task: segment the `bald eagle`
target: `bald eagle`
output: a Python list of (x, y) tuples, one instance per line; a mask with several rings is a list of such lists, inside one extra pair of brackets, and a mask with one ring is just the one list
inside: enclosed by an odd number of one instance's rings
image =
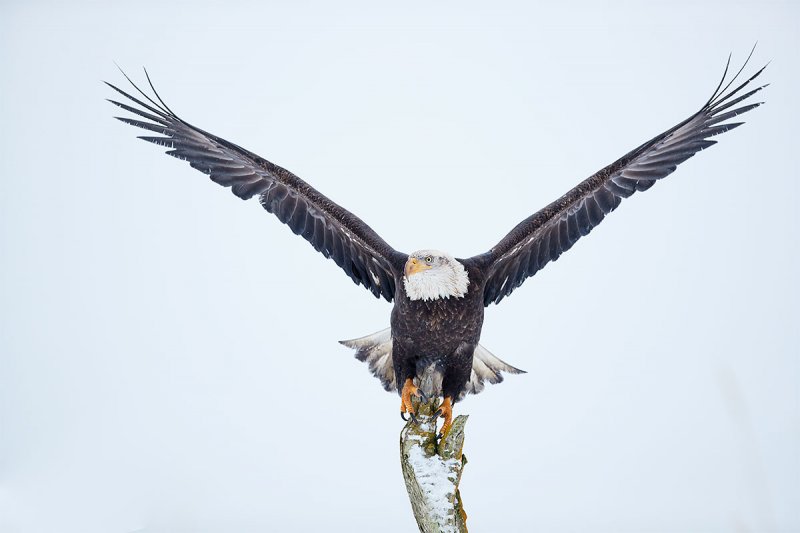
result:
[(648, 189), (675, 170), (677, 165), (717, 142), (709, 139), (741, 125), (730, 120), (764, 103), (746, 101), (765, 86), (749, 86), (766, 67), (731, 89), (749, 61), (750, 56), (727, 84), (730, 57), (715, 92), (697, 112), (616, 160), (519, 224), (486, 253), (462, 260), (439, 250), (421, 250), (409, 254), (395, 250), (358, 217), (338, 205), (292, 173), (243, 148), (192, 125), (175, 115), (159, 96), (145, 70), (152, 97), (128, 80), (141, 98), (108, 84), (129, 102), (108, 100), (135, 117), (115, 117), (123, 122), (155, 133), (139, 138), (170, 149), (166, 153), (183, 160), (244, 200), (257, 196), (262, 206), (327, 258), (331, 259), (358, 285), (362, 285), (375, 296), (394, 303), (389, 328), (362, 338), (340, 342), (356, 351), (356, 358), (365, 362), (387, 390), (399, 392), (401, 417), (414, 416), (413, 396), (441, 397), (442, 436), (451, 426), (453, 404), (469, 393), (480, 393), (485, 382), (500, 383), (503, 374), (522, 371), (502, 361), (479, 344), (485, 306), (498, 302), (584, 237), (627, 197)]

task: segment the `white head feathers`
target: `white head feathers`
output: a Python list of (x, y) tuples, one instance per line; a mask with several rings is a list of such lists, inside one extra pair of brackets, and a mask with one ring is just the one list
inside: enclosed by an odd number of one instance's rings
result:
[(421, 250), (410, 255), (406, 268), (406, 275), (403, 280), (406, 293), (411, 300), (422, 300), (426, 301), (452, 297), (461, 298), (466, 294), (469, 284), (468, 274), (464, 266), (449, 254), (435, 250)]

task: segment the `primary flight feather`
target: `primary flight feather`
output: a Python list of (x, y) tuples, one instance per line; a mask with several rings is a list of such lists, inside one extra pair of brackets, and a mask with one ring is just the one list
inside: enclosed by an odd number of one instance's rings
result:
[(386, 390), (396, 390), (401, 396), (401, 416), (414, 415), (412, 395), (441, 396), (442, 434), (447, 432), (452, 421), (452, 405), (466, 394), (481, 392), (485, 382), (500, 383), (503, 373), (521, 373), (478, 344), (486, 305), (497, 303), (594, 228), (629, 195), (646, 190), (676, 169), (677, 165), (715, 143), (711, 138), (743, 124), (729, 121), (763, 103), (747, 101), (765, 86), (750, 86), (765, 67), (731, 89), (751, 57), (726, 84), (730, 58), (721, 81), (708, 101), (693, 115), (631, 151), (577, 185), (560, 198), (518, 224), (488, 252), (463, 260), (437, 250), (422, 250), (409, 254), (395, 250), (364, 222), (285, 169), (245, 149), (183, 121), (167, 107), (146, 77), (154, 96), (150, 97), (125, 76), (141, 98), (108, 84), (130, 102), (109, 101), (136, 116), (115, 118), (157, 134), (139, 137), (169, 149), (168, 154), (184, 160), (244, 200), (257, 196), (262, 206), (326, 257), (332, 259), (355, 283), (394, 304), (389, 329), (345, 342), (381, 381)]

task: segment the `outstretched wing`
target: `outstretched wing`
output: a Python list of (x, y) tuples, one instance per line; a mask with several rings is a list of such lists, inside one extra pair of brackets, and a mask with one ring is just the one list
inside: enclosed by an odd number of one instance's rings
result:
[(740, 126), (742, 122), (724, 122), (759, 106), (763, 102), (751, 103), (735, 107), (766, 86), (761, 86), (740, 94), (763, 71), (765, 66), (736, 88), (728, 90), (747, 64), (723, 87), (730, 63), (730, 57), (722, 79), (712, 96), (698, 112), (682, 122), (640, 146), (579, 184), (559, 199), (520, 223), (488, 252), (467, 260), (480, 265), (487, 274), (483, 304), (497, 303), (550, 262), (555, 260), (595, 227), (626, 198), (638, 191), (644, 191), (674, 171), (678, 165), (699, 151), (717, 143), (709, 138)]
[(139, 138), (169, 148), (168, 154), (187, 161), (194, 168), (209, 175), (213, 181), (231, 189), (236, 196), (245, 200), (259, 194), (261, 206), (305, 239), (326, 257), (334, 260), (356, 284), (361, 284), (377, 296), (392, 302), (395, 290), (395, 274), (401, 271), (406, 256), (390, 247), (381, 237), (359, 218), (335, 203), (290, 172), (230, 142), (195, 127), (181, 119), (164, 104), (147, 78), (157, 102), (138, 88), (126, 75), (128, 80), (147, 102), (140, 100), (111, 84), (109, 86), (129, 100), (132, 105), (112, 100), (110, 102), (138, 117), (115, 117), (123, 122), (159, 134)]

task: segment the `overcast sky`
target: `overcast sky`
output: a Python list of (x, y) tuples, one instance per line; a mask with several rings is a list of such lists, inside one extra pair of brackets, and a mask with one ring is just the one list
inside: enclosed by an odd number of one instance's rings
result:
[(166, 103), (187, 120), (288, 168), (365, 220), (399, 251), (434, 247), (464, 258), (487, 250), (518, 222), (565, 192), (580, 180), (697, 110), (715, 88), (730, 51), (737, 67), (758, 40), (750, 72), (772, 59), (764, 76), (766, 105), (746, 115), (746, 123), (646, 193), (629, 198), (588, 237), (501, 303), (488, 309), (481, 343), (503, 359), (527, 371), (458, 404), (455, 412), (470, 414), (462, 492), (472, 531), (800, 531), (800, 427), (798, 145), (799, 9), (795, 2), (626, 2), (617, 5), (494, 3), (492, 9), (463, 2), (271, 3), (127, 2), (114, 9), (101, 2), (40, 3), (7, 1), (0, 5), (0, 494), (0, 530), (7, 532), (85, 532), (414, 531), (398, 458), (399, 404), (338, 341), (387, 328), (390, 310), (252, 201), (244, 203), (189, 166), (134, 138), (143, 133), (110, 118), (122, 112), (103, 100), (114, 95), (100, 80), (124, 84), (115, 61), (139, 81), (145, 64)]

